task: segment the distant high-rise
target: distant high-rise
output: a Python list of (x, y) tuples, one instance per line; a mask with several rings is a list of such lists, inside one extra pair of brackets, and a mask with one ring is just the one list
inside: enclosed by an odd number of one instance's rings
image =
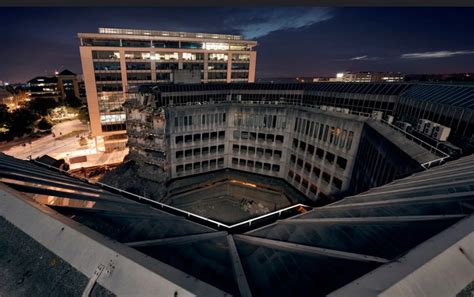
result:
[(400, 82), (404, 81), (404, 75), (400, 73), (396, 72), (369, 72), (363, 71), (365, 72), (348, 72), (338, 73), (335, 78), (331, 78), (330, 81), (343, 82)]
[(204, 83), (221, 82), (254, 82), (255, 76), (256, 52), (252, 49), (257, 45), (256, 41), (243, 40), (243, 36), (235, 35), (160, 31), (100, 28), (98, 33), (79, 33), (81, 58), (91, 124), (92, 135), (97, 139), (98, 149), (109, 150), (125, 148), (127, 139), (125, 132), (125, 114), (122, 108), (128, 90), (135, 86), (150, 83), (170, 83), (174, 80), (172, 73), (176, 70), (200, 70), (200, 81)]

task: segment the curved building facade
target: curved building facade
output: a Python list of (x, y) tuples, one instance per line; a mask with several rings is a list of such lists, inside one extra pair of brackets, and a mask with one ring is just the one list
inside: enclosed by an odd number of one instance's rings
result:
[(406, 85), (390, 86), (391, 92), (387, 91), (383, 84), (373, 90), (374, 94), (354, 96), (342, 106), (310, 104), (311, 96), (318, 96), (313, 88), (303, 85), (243, 84), (219, 85), (143, 86), (139, 92), (130, 94), (131, 98), (125, 105), (130, 152), (130, 156), (138, 162), (156, 166), (161, 173), (148, 178), (163, 181), (228, 168), (284, 179), (314, 201), (361, 191), (390, 182), (395, 179), (424, 169), (427, 163), (445, 158), (446, 155), (432, 147), (424, 147), (412, 141), (407, 140), (406, 135), (380, 120), (383, 114), (393, 113), (395, 94), (405, 89)]

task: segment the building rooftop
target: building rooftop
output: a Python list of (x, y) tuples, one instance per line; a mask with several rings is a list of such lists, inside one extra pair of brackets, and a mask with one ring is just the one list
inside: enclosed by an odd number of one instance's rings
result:
[(240, 35), (221, 34), (203, 33), (194, 33), (186, 32), (170, 31), (152, 30), (130, 29), (120, 28), (122, 29), (116, 28), (99, 28), (99, 33), (104, 34), (130, 35), (158, 36), (169, 37), (179, 37), (202, 38), (207, 38), (205, 39), (212, 38), (219, 39), (238, 40), (242, 40), (244, 36)]
[[(392, 291), (400, 287), (420, 295), (431, 295), (435, 292), (444, 295), (454, 295), (467, 287), (472, 280), (472, 242), (474, 198), (472, 171), (474, 167), (474, 156), (468, 156), (322, 207), (318, 207), (295, 216), (243, 233), (209, 226), (193, 217), (161, 204), (99, 183), (93, 184), (27, 161), (0, 154), (0, 215), (4, 218), (0, 226), (11, 224), (14, 232), (22, 231), (86, 277), (116, 295), (222, 296), (226, 294), (245, 296), (255, 295), (292, 296), (346, 295), (356, 289), (363, 296)], [(12, 271), (9, 280), (24, 277), (24, 286), (51, 287), (46, 275), (59, 276), (57, 269), (43, 270), (30, 265), (30, 273), (20, 269)], [(21, 288), (0, 286), (0, 295), (22, 295)], [(2, 231), (0, 241), (19, 245), (24, 238), (10, 236)], [(37, 261), (34, 254), (25, 254), (28, 260)], [(45, 276), (28, 279), (28, 275), (44, 274)], [(440, 277), (451, 282), (435, 281)], [(379, 280), (370, 283), (367, 279)]]

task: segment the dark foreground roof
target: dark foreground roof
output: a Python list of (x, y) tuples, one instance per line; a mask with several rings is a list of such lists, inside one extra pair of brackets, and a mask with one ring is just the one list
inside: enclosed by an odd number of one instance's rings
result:
[[(56, 220), (73, 221), (84, 232), (90, 228), (100, 235), (119, 243), (107, 243), (98, 239), (102, 244), (114, 249), (118, 255), (133, 254), (132, 259), (147, 269), (148, 274), (155, 273), (172, 280), (177, 287), (187, 287), (189, 292), (207, 296), (218, 295), (222, 292), (245, 296), (314, 296), (325, 295), (341, 288), (378, 267), (385, 267), (385, 263), (392, 263), (415, 247), (467, 217), (474, 208), (474, 156), (466, 157), (372, 190), (273, 224), (242, 234), (232, 234), (207, 227), (166, 211), (135, 202), (98, 186), (49, 170), (30, 162), (19, 160), (0, 153), (0, 181), (18, 191), (25, 193), (61, 214)], [(112, 292), (124, 292), (121, 286), (104, 278), (98, 282)], [(21, 219), (2, 211), (9, 203), (1, 203), (0, 215), (13, 220)], [(111, 274), (108, 278), (121, 277), (124, 268), (116, 263), (117, 274)], [(186, 285), (189, 279), (174, 278), (179, 272), (189, 276), (193, 285)], [(135, 272), (128, 272), (128, 282), (134, 281)], [(164, 263), (171, 268), (159, 269)], [(75, 249), (74, 244), (62, 249)], [(4, 195), (0, 199), (15, 199)], [(103, 248), (92, 251), (97, 255)], [(146, 254), (148, 260), (139, 261)], [(80, 252), (73, 259), (81, 258)], [(135, 283), (136, 288), (140, 289), (139, 283)], [(94, 232), (89, 237), (95, 238)]]

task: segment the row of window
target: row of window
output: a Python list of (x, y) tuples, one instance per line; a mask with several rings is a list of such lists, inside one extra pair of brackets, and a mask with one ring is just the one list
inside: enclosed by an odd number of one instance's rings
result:
[(224, 168), (224, 158), (217, 158), (219, 159), (206, 160), (206, 161), (190, 163), (185, 164), (176, 166), (176, 172), (179, 174), (184, 172), (185, 171), (189, 172), (195, 170), (202, 170), (204, 171), (209, 169)]
[[(124, 58), (128, 60), (149, 60), (162, 61), (179, 60), (179, 52), (161, 52), (139, 51), (128, 51), (124, 53)], [(117, 51), (92, 51), (92, 58), (96, 60), (116, 60), (120, 59), (121, 54)], [(205, 60), (206, 53), (182, 53), (182, 59), (186, 61), (201, 61)], [(208, 57), (208, 61), (228, 61), (228, 54), (222, 53), (209, 53), (207, 57)], [(232, 61), (236, 62), (245, 63), (250, 61), (250, 55), (232, 55)]]
[(208, 155), (213, 155), (218, 153), (220, 154), (224, 153), (225, 147), (223, 143), (222, 145), (198, 148), (176, 151), (176, 159), (181, 159), (185, 157), (187, 158), (194, 157), (199, 157), (203, 156), (204, 157)]
[(177, 127), (193, 126), (214, 124), (225, 124), (226, 122), (226, 114), (225, 112), (223, 113), (202, 114), (201, 116), (191, 116), (193, 115), (185, 116), (179, 116), (174, 118), (174, 126)]
[(249, 112), (244, 112), (242, 113), (236, 113), (234, 117), (234, 125), (238, 127), (242, 127), (242, 126), (246, 127), (267, 128), (286, 129), (286, 115), (269, 115), (265, 113)]
[[(330, 152), (306, 143), (303, 141), (298, 141), (297, 139), (293, 139), (293, 143), (292, 148), (296, 151), (298, 150), (302, 154), (307, 153), (311, 159), (314, 154), (321, 160), (325, 159), (329, 164), (333, 164), (336, 159), (336, 155)], [(337, 160), (336, 163), (338, 167), (344, 170), (347, 165), (347, 160), (341, 156), (337, 156)], [(292, 154), (292, 159), (296, 158)]]
[(107, 132), (116, 131), (126, 130), (126, 126), (125, 123), (119, 123), (115, 124), (111, 124), (101, 125), (102, 129), (103, 132)]
[(294, 131), (298, 133), (298, 134), (302, 134), (315, 139), (321, 141), (338, 146), (341, 148), (351, 149), (352, 144), (354, 136), (354, 132), (352, 131), (344, 130), (338, 127), (331, 126), (316, 122), (305, 119), (297, 118), (295, 124)]
[(282, 156), (282, 151), (280, 150), (276, 150), (260, 148), (257, 147), (257, 148), (250, 146), (233, 144), (233, 153), (236, 154), (247, 154), (251, 156), (256, 155), (257, 157), (261, 157), (272, 158), (272, 157), (277, 160), (280, 160)]
[(252, 132), (235, 130), (233, 132), (233, 138), (236, 140), (241, 140), (239, 139), (253, 141), (257, 140), (260, 142), (274, 143), (275, 142), (278, 144), (282, 144), (284, 141), (284, 136), (282, 135), (278, 135), (263, 133)]
[(232, 158), (232, 165), (237, 165), (241, 166), (246, 167), (249, 169), (262, 169), (266, 171), (280, 172), (280, 165), (276, 164), (264, 163), (264, 162), (249, 160), (244, 159)]
[[(301, 185), (304, 189), (308, 189), (309, 186), (310, 188), (310, 192), (315, 195), (317, 195), (316, 194), (318, 190), (317, 186), (312, 183), (310, 185), (310, 182), (305, 178), (291, 170), (289, 170), (288, 174), (288, 178), (292, 180), (293, 184), (297, 185), (297, 186)], [(325, 184), (334, 186), (336, 189), (341, 190), (343, 184), (342, 180), (338, 179), (337, 177), (333, 176), (331, 181), (331, 177), (330, 173), (322, 172), (322, 176), (320, 171), (319, 173), (320, 176), (314, 175), (312, 179), (314, 183), (318, 183), (317, 182), (320, 177)]]
[(224, 140), (225, 138), (225, 131), (221, 131), (217, 132), (210, 132), (195, 134), (190, 134), (182, 136), (176, 136), (175, 138), (175, 142), (177, 145), (185, 143), (190, 143), (194, 142), (196, 143), (200, 142), (209, 141), (209, 140), (214, 141), (218, 139), (220, 140)]

